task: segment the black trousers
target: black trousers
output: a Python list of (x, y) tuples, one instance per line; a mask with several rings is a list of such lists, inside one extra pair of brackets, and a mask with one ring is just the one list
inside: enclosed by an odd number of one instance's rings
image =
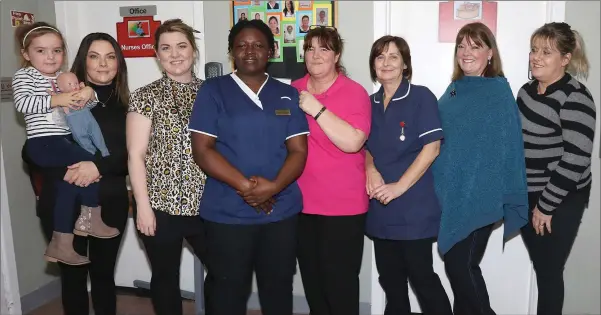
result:
[(454, 295), (454, 314), (461, 315), (493, 315), (495, 314), (490, 305), (489, 297), (484, 279), (479, 265), (485, 252), (486, 247), (490, 236), (492, 232), (493, 224), (478, 229), (473, 232), (466, 238), (453, 246), (444, 257), (445, 267)]
[[(114, 178), (104, 177), (100, 183), (102, 213), (102, 219), (108, 225), (116, 228), (121, 232), (119, 236), (109, 239), (100, 239), (92, 237), (83, 237), (75, 235), (73, 245), (75, 250), (81, 255), (89, 255), (90, 264), (81, 266), (73, 266), (59, 263), (62, 291), (62, 303), (65, 315), (89, 315), (89, 300), (87, 282), (89, 275), (91, 286), (91, 297), (95, 315), (116, 315), (116, 288), (114, 278), (115, 265), (124, 230), (127, 222), (129, 205), (129, 199), (125, 183), (125, 178)], [(43, 187), (38, 206), (38, 214), (45, 235), (49, 241), (53, 233), (54, 221), (54, 206), (55, 194), (54, 179), (44, 180)], [(75, 226), (75, 221), (79, 215), (79, 211), (74, 211), (71, 226)], [(79, 204), (75, 207), (79, 209)]]
[[(533, 264), (537, 276), (538, 298), (537, 315), (562, 315), (564, 299), (564, 286), (563, 275), (565, 264), (568, 258), (579, 229), (585, 208), (589, 199), (590, 190), (586, 190), (569, 194), (559, 207), (555, 210), (551, 222), (552, 233), (545, 232), (543, 236), (537, 235), (530, 221), (528, 225), (522, 227), (522, 236)], [(534, 209), (538, 200), (538, 193), (529, 195), (530, 209)], [(532, 211), (529, 218), (532, 219)]]
[(208, 268), (212, 275), (211, 292), (208, 297), (207, 306), (207, 314), (214, 315), (246, 315), (248, 299), (251, 292), (253, 271), (255, 272), (262, 315), (291, 315), (293, 310), (293, 280), (296, 269), (297, 215), (280, 221), (266, 224), (254, 225), (223, 224), (206, 221), (208, 248)]
[[(188, 242), (194, 253), (202, 262), (206, 262), (206, 232), (203, 220), (198, 216), (185, 216), (171, 215), (163, 211), (154, 211), (156, 222), (155, 236), (147, 236), (138, 232), (138, 234), (142, 240), (151, 268), (152, 274), (150, 284), (151, 298), (156, 315), (179, 315), (183, 314), (182, 300), (180, 286), (180, 273), (181, 257), (184, 239)], [(206, 284), (205, 295), (209, 295), (210, 285)], [(206, 279), (210, 279), (209, 273)]]
[(364, 244), (365, 214), (350, 216), (328, 216), (301, 214), (299, 218), (299, 237), (298, 260), (305, 293), (311, 315), (359, 315), (359, 278)]
[(412, 284), (423, 314), (428, 315), (453, 315), (449, 300), (438, 275), (434, 272), (432, 246), (434, 239), (402, 240), (389, 240), (373, 238), (376, 264), (379, 275), (379, 281), (386, 295), (387, 302), (384, 315), (411, 315), (411, 309), (409, 300), (408, 279)]

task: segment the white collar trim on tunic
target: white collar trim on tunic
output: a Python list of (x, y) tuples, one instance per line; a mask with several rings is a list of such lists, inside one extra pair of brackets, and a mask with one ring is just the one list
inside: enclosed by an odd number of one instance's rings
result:
[(261, 91), (269, 79), (269, 74), (265, 73), (267, 77), (266, 79), (256, 94), (236, 75), (234, 70), (234, 72), (230, 74), (232, 78), (246, 95), (260, 108), (263, 109), (263, 107), (258, 95)]

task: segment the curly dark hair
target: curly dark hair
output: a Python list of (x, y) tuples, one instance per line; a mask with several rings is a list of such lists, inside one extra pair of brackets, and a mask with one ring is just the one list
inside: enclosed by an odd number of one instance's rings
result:
[(265, 37), (267, 41), (269, 49), (270, 56), (274, 56), (274, 48), (275, 42), (274, 37), (268, 25), (261, 20), (256, 20), (243, 20), (236, 23), (232, 28), (228, 36), (228, 53), (232, 52), (236, 36), (243, 30), (247, 28), (254, 28), (261, 32)]

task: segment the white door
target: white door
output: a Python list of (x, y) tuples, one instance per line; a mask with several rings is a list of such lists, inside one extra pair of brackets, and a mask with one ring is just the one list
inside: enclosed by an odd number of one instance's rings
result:
[(0, 147), (0, 198), (1, 202), (0, 207), (1, 211), (0, 230), (1, 269), (0, 298), (0, 314), (16, 315), (22, 313), (20, 298), (20, 294), (17, 276), (17, 270), (14, 252), (13, 238), (6, 183), (4, 167), (4, 159), (1, 144)]
[[(77, 51), (81, 40), (88, 34), (94, 32), (105, 32), (116, 38), (116, 23), (124, 21), (119, 12), (119, 7), (156, 5), (157, 13), (153, 20), (163, 21), (173, 18), (179, 18), (202, 33), (196, 35), (198, 47), (200, 51), (199, 57), (196, 61), (197, 67), (196, 73), (200, 78), (204, 78), (205, 51), (204, 36), (203, 5), (202, 1), (148, 1), (144, 2), (136, 1), (56, 1), (56, 19), (57, 25), (64, 35), (67, 41), (69, 61), (71, 62)], [(129, 218), (116, 267), (115, 281), (117, 286), (132, 287), (135, 280), (149, 282), (151, 277), (150, 267), (147, 261), (143, 247), (137, 236), (133, 218)], [(136, 89), (149, 83), (161, 77), (161, 73), (155, 58), (127, 58), (129, 87), (132, 92)], [(181, 289), (190, 292), (194, 292), (194, 255), (187, 249), (182, 253), (181, 274)]]
[[(374, 1), (374, 39), (387, 34), (400, 36), (407, 40), (411, 50), (413, 71), (413, 83), (426, 86), (439, 98), (449, 83), (453, 68), (453, 59), (454, 43), (438, 43), (438, 21), (439, 1)], [(534, 275), (528, 255), (520, 236), (515, 237), (503, 246), (502, 227), (492, 233), (481, 267), (488, 289), (492, 308), (499, 314), (535, 314), (536, 304), (536, 287)], [(497, 31), (496, 35), (505, 74), (515, 95), (523, 84), (527, 82), (529, 43), (530, 36), (535, 29), (550, 21), (563, 21), (565, 13), (565, 1), (497, 1)], [(372, 269), (372, 314), (384, 314), (385, 297), (379, 284), (377, 270), (374, 265)], [(452, 302), (452, 291), (435, 243), (433, 247), (435, 270), (439, 275)], [(415, 296), (412, 291), (410, 297), (413, 312), (420, 312)]]

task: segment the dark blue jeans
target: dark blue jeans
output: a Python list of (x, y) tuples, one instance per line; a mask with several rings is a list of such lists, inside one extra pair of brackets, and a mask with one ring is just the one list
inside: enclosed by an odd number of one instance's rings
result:
[[(25, 146), (28, 157), (33, 163), (42, 168), (63, 168), (76, 163), (84, 161), (94, 161), (94, 156), (83, 149), (71, 140), (71, 136), (46, 136), (28, 139)], [(73, 229), (72, 219), (74, 215), (75, 203), (78, 197), (81, 199), (81, 204), (90, 207), (95, 207), (99, 205), (99, 187), (98, 183), (93, 183), (86, 187), (80, 187), (69, 183), (61, 179), (56, 182), (56, 200), (54, 212), (54, 230), (63, 233), (72, 233)]]
[(445, 269), (447, 273), (454, 295), (454, 314), (465, 315), (494, 315), (496, 314), (491, 307), (486, 284), (479, 266), (485, 252), (488, 241), (493, 230), (493, 223), (474, 231), (463, 240), (454, 245), (444, 256)]
[(94, 155), (97, 147), (101, 154), (105, 157), (109, 155), (109, 152), (106, 145), (100, 128), (97, 122), (93, 116), (90, 109), (86, 107), (76, 111), (71, 110), (66, 116), (66, 120), (75, 141), (84, 149)]

